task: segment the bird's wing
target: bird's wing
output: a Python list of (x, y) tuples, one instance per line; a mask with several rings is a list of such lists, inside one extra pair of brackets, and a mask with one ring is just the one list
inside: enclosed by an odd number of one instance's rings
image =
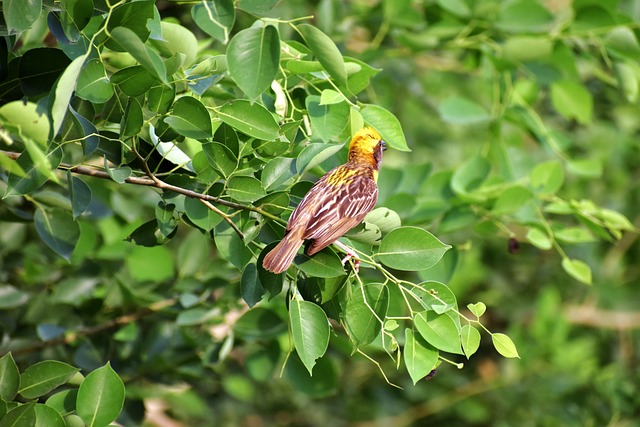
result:
[(304, 238), (314, 240), (308, 250), (308, 254), (312, 255), (332, 243), (362, 221), (365, 216), (376, 205), (378, 194), (378, 189), (374, 180), (365, 176), (357, 176), (344, 185), (334, 186), (321, 195), (321, 202), (317, 204), (317, 209), (308, 222)]

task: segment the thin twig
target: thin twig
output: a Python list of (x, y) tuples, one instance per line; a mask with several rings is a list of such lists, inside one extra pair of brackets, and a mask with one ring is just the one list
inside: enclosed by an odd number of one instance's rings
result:
[[(163, 181), (156, 182), (150, 178), (142, 177), (128, 177), (123, 181), (130, 184), (153, 187), (178, 193), (188, 197), (211, 202), (238, 210), (244, 210), (253, 212), (277, 222), (284, 224), (287, 223), (280, 218), (258, 207), (244, 205), (187, 189), (169, 184)], [(77, 166), (61, 163), (57, 168), (61, 170), (69, 171), (73, 173), (108, 180), (112, 180), (106, 171), (84, 166)], [(5, 155), (15, 160), (19, 158), (22, 153), (0, 150), (0, 154)]]

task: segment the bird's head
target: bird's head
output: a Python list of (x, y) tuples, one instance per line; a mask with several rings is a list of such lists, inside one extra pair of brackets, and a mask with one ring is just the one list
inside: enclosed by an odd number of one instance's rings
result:
[(370, 127), (365, 127), (356, 132), (350, 143), (349, 154), (349, 161), (362, 162), (366, 162), (378, 170), (382, 160), (382, 152), (386, 149), (386, 145), (377, 131)]

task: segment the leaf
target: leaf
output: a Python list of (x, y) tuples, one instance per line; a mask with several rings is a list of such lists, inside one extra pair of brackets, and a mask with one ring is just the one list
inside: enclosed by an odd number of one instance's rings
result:
[(199, 227), (207, 231), (209, 231), (219, 223), (222, 221), (222, 217), (213, 211), (211, 210), (197, 199), (191, 198), (187, 198), (185, 201), (185, 212), (189, 220)]
[(66, 427), (67, 425), (60, 414), (54, 409), (50, 407), (43, 404), (37, 403), (34, 408), (36, 416), (36, 422), (35, 427)]
[(4, 104), (0, 108), (0, 122), (3, 126), (19, 136), (28, 138), (43, 148), (47, 147), (50, 124), (47, 116), (38, 112), (38, 108), (37, 104), (30, 102), (15, 101)]
[(593, 97), (583, 84), (574, 81), (564, 80), (560, 80), (552, 83), (551, 88), (551, 100), (554, 107), (559, 113), (567, 119), (575, 119), (582, 124), (587, 124), (591, 122), (593, 110)]
[(56, 253), (69, 261), (72, 253), (77, 243), (80, 236), (80, 230), (78, 225), (68, 213), (60, 209), (38, 209), (34, 216), (34, 221), (36, 230), (41, 239)]
[(585, 284), (590, 285), (592, 284), (592, 274), (590, 266), (584, 262), (580, 260), (567, 258), (563, 258), (561, 265), (567, 274), (579, 281)]
[(347, 75), (343, 58), (341, 53), (330, 37), (314, 26), (307, 24), (300, 24), (296, 28), (302, 36), (308, 46), (330, 76), (340, 84), (345, 84), (347, 80)]
[(15, 407), (11, 410), (3, 417), (0, 420), (0, 427), (30, 427), (35, 426), (36, 422), (35, 403), (28, 403)]
[(489, 174), (491, 166), (487, 160), (479, 156), (475, 156), (466, 162), (455, 171), (451, 179), (451, 189), (464, 200), (478, 202), (482, 202), (486, 200), (486, 196), (482, 194), (474, 194), (474, 191), (479, 188), (486, 179)]
[(131, 29), (124, 27), (117, 27), (111, 30), (111, 39), (120, 46), (120, 48), (133, 56), (144, 69), (167, 85), (169, 84), (167, 78), (167, 70), (164, 63), (158, 53), (143, 43), (139, 36)]
[(377, 255), (382, 263), (392, 268), (409, 271), (416, 271), (431, 267), (437, 263), (451, 246), (444, 244), (427, 231), (416, 227), (400, 227), (390, 232), (382, 241)]
[(401, 151), (411, 151), (408, 147), (406, 141), (401, 125), (397, 118), (390, 112), (382, 107), (371, 104), (365, 104), (360, 112), (365, 121), (376, 129), (390, 148)]
[[(198, 41), (195, 36), (190, 30), (183, 26), (172, 22), (164, 21), (160, 21), (161, 38), (150, 40), (152, 46), (156, 48), (162, 56), (171, 58), (177, 55), (184, 55), (180, 61), (182, 66), (178, 67), (183, 70), (193, 65), (196, 59), (198, 52)], [(168, 72), (169, 76), (174, 72)]]
[(61, 128), (73, 94), (76, 88), (77, 81), (83, 66), (85, 58), (81, 56), (73, 60), (69, 66), (65, 70), (60, 77), (55, 86), (54, 95), (54, 99), (50, 110), (52, 121), (53, 131), (53, 135), (57, 135)]
[(517, 211), (526, 205), (533, 197), (529, 190), (521, 186), (516, 185), (507, 189), (500, 194), (496, 200), (492, 209), (492, 212), (497, 215), (511, 214)]
[(237, 7), (242, 10), (251, 14), (259, 15), (263, 15), (267, 12), (271, 10), (278, 0), (237, 0)]
[(315, 95), (311, 95), (306, 98), (305, 102), (310, 121), (311, 121), (312, 135), (325, 142), (337, 140), (340, 134), (346, 129), (349, 118), (348, 114), (349, 110), (349, 105), (345, 102), (327, 105), (321, 105), (319, 96)]
[(462, 348), (468, 360), (478, 349), (480, 344), (481, 337), (479, 331), (474, 327), (470, 325), (464, 325), (461, 330), (461, 334)]
[(499, 12), (496, 23), (497, 27), (505, 31), (515, 33), (529, 32), (536, 33), (545, 33), (550, 29), (553, 23), (553, 14), (538, 2), (526, 0), (519, 0), (513, 2), (505, 3)]
[(110, 99), (114, 94), (114, 89), (112, 83), (107, 76), (104, 65), (99, 59), (90, 59), (83, 67), (78, 77), (78, 81), (76, 87), (76, 95), (81, 98), (96, 104), (104, 103)]
[(35, 364), (25, 369), (20, 378), (20, 385), (19, 394), (26, 399), (34, 399), (42, 396), (50, 392), (60, 386), (67, 383), (79, 370), (79, 369), (65, 363), (53, 360), (47, 360)]
[(460, 339), (460, 334), (457, 326), (453, 319), (448, 314), (439, 314), (427, 311), (416, 314), (413, 320), (415, 328), (419, 331), (420, 334), (429, 344), (442, 351), (458, 354), (462, 354)]
[(441, 116), (444, 121), (454, 124), (474, 124), (488, 121), (490, 117), (486, 109), (474, 101), (458, 96), (453, 96), (446, 99), (439, 105), (438, 109)]
[[(135, 37), (143, 44), (149, 37), (150, 31), (147, 26), (147, 22), (154, 19), (155, 7), (154, 2), (137, 1), (121, 4), (112, 10), (109, 18), (107, 29), (112, 35), (114, 30), (119, 27), (122, 29), (128, 30), (134, 33)], [(116, 40), (107, 40), (106, 45), (110, 50), (123, 51), (124, 46), (121, 46)]]
[(42, 0), (3, 0), (3, 9), (6, 26), (10, 34), (19, 33), (28, 29), (36, 22), (42, 11)]
[(242, 203), (246, 202), (251, 203), (265, 196), (266, 193), (260, 181), (252, 176), (235, 176), (230, 178), (228, 182), (227, 194), (234, 199)]
[(405, 328), (405, 342), (403, 358), (408, 372), (414, 384), (414, 385), (421, 379), (427, 376), (436, 366), (439, 354), (437, 350), (431, 346), (418, 334), (410, 328)]
[(486, 312), (486, 306), (483, 302), (479, 302), (474, 304), (471, 303), (467, 305), (467, 307), (475, 316), (479, 318), (480, 317)]
[(419, 284), (419, 288), (425, 289), (426, 293), (421, 293), (421, 298), (426, 308), (434, 311), (438, 314), (442, 314), (457, 307), (457, 300), (454, 293), (449, 287), (442, 283), (434, 281), (426, 281)]
[(230, 75), (249, 99), (255, 99), (270, 87), (277, 73), (280, 59), (280, 41), (278, 31), (275, 26), (265, 25), (261, 27), (256, 26), (243, 30), (234, 35), (229, 43), (227, 51), (227, 62)]
[(16, 308), (22, 306), (29, 301), (29, 294), (20, 290), (13, 286), (9, 285), (0, 285), (0, 309), (11, 309)]
[(336, 104), (345, 101), (345, 96), (339, 92), (331, 89), (326, 89), (321, 92), (320, 101), (320, 105)]
[(287, 157), (277, 157), (272, 159), (267, 163), (262, 171), (261, 180), (263, 185), (267, 191), (271, 191), (286, 183), (296, 175), (296, 159)]
[(171, 107), (174, 101), (176, 93), (175, 85), (157, 85), (150, 88), (147, 92), (147, 106), (150, 110), (160, 114), (165, 114)]
[(70, 174), (69, 175), (69, 188), (73, 217), (74, 220), (87, 210), (92, 198), (91, 188), (83, 181), (79, 178)]
[(546, 195), (555, 194), (562, 186), (564, 182), (564, 169), (559, 161), (554, 160), (552, 161), (544, 162), (539, 164), (534, 167), (529, 176), (531, 185), (535, 191)]
[(203, 1), (193, 6), (191, 10), (192, 17), (197, 26), (209, 35), (227, 44), (229, 40), (229, 34), (235, 21), (235, 9), (233, 0), (217, 0), (215, 1)]
[(222, 221), (214, 228), (214, 238), (216, 245), (221, 257), (226, 260), (238, 269), (242, 271), (248, 263), (254, 259), (254, 256), (251, 250), (249, 249), (238, 235), (229, 225), (226, 221)]
[(289, 317), (294, 345), (297, 353), (310, 375), (312, 375), (316, 360), (324, 355), (328, 346), (330, 332), (328, 320), (324, 311), (316, 304), (295, 298), (290, 302), (289, 309)]
[(500, 333), (495, 333), (491, 335), (492, 337), (492, 342), (496, 350), (503, 356), (509, 358), (519, 358), (517, 350), (513, 342), (507, 335)]
[(153, 75), (145, 70), (142, 66), (136, 65), (119, 70), (111, 76), (111, 82), (116, 85), (128, 96), (134, 97), (142, 95), (148, 92), (152, 87), (157, 85), (159, 82)]
[(127, 103), (122, 119), (120, 130), (120, 136), (123, 140), (137, 135), (141, 130), (143, 125), (144, 119), (141, 105), (136, 98), (130, 97)]
[(530, 227), (527, 233), (526, 237), (529, 242), (533, 245), (540, 249), (544, 250), (548, 250), (552, 248), (552, 241), (546, 232), (536, 227)]
[(224, 104), (218, 111), (218, 117), (225, 123), (239, 131), (249, 136), (263, 140), (276, 140), (279, 136), (279, 127), (274, 118), (262, 105), (245, 100), (237, 100)]
[(304, 173), (328, 159), (332, 157), (342, 149), (344, 145), (338, 144), (333, 144), (311, 143), (302, 149), (296, 160), (296, 173), (299, 175), (305, 174)]
[(87, 376), (79, 387), (77, 401), (77, 413), (89, 427), (107, 426), (117, 418), (123, 407), (125, 395), (125, 388), (121, 379), (111, 367), (108, 362), (106, 365), (93, 371)]
[(56, 393), (51, 396), (46, 400), (45, 404), (55, 410), (63, 416), (68, 415), (76, 411), (76, 404), (78, 389), (71, 389), (69, 390), (64, 390)]
[(161, 201), (156, 205), (155, 212), (158, 229), (163, 236), (167, 238), (174, 232), (177, 226), (177, 223), (174, 217), (175, 208), (175, 204), (168, 204), (163, 201)]
[(280, 336), (283, 332), (287, 331), (287, 324), (275, 313), (269, 309), (260, 307), (256, 307), (243, 314), (241, 318), (234, 325), (233, 330), (238, 336), (249, 339), (255, 339), (266, 340)]
[(338, 256), (330, 249), (326, 248), (310, 257), (308, 255), (304, 254), (296, 256), (295, 261), (299, 269), (309, 276), (327, 278), (342, 276), (346, 274), (345, 270)]
[(198, 99), (188, 96), (183, 96), (174, 103), (172, 113), (163, 120), (180, 134), (187, 137), (197, 139), (207, 139), (213, 136), (211, 117), (205, 106)]
[(380, 207), (372, 210), (365, 216), (364, 221), (375, 225), (379, 228), (382, 233), (387, 233), (392, 231), (401, 226), (401, 221), (400, 217), (397, 212), (385, 207)]
[(354, 289), (353, 293), (347, 301), (344, 311), (343, 320), (345, 327), (356, 349), (373, 342), (380, 332), (384, 320), (386, 316), (389, 304), (389, 294), (385, 285), (381, 284), (368, 284), (359, 289)]
[(9, 352), (0, 358), (0, 398), (6, 402), (10, 402), (14, 400), (18, 392), (20, 384), (20, 373), (11, 353)]
[(238, 160), (231, 150), (226, 146), (218, 142), (204, 143), (202, 146), (206, 159), (211, 166), (213, 168), (225, 178), (230, 176), (236, 169), (238, 165)]
[(240, 286), (240, 291), (243, 299), (247, 304), (251, 308), (260, 301), (261, 301), (266, 291), (259, 281), (257, 268), (255, 263), (247, 265), (242, 275)]

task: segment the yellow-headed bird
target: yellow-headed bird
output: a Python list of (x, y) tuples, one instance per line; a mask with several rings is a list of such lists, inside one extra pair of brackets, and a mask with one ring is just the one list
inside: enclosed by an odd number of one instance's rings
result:
[(307, 249), (307, 255), (313, 255), (335, 241), (361, 222), (365, 216), (376, 204), (378, 195), (377, 178), (382, 159), (382, 154), (386, 147), (385, 143), (374, 129), (366, 127), (356, 133), (350, 143), (347, 163), (330, 170), (311, 188), (289, 218), (284, 237), (281, 242), (266, 255), (263, 261), (263, 267), (274, 273), (280, 273), (288, 269), (301, 245), (307, 240), (311, 241)]

